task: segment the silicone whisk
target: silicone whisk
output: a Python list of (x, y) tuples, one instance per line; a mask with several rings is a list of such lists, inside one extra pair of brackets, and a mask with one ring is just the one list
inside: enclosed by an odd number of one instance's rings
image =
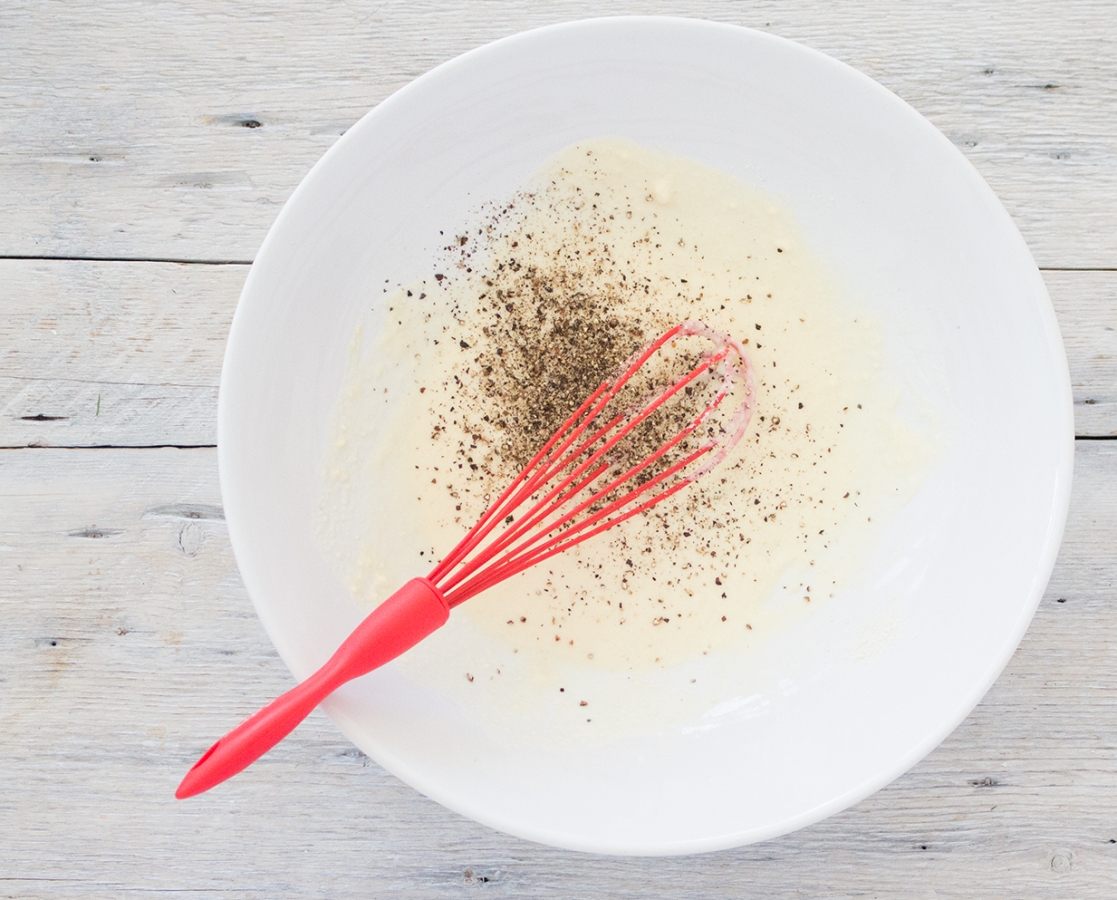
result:
[[(317, 672), (250, 717), (212, 745), (186, 774), (175, 794), (180, 799), (199, 794), (240, 772), (290, 733), (319, 703), (340, 686), (394, 659), (446, 623), (451, 609), (492, 586), (665, 501), (719, 464), (745, 432), (755, 405), (755, 382), (750, 362), (740, 343), (694, 320), (676, 325), (630, 359), (614, 379), (606, 381), (564, 422), (458, 544), (425, 578), (412, 578), (371, 612)], [(704, 348), (700, 354), (664, 360), (683, 338), (696, 337)], [(683, 375), (649, 375), (657, 358), (661, 368), (684, 357), (691, 362)], [(635, 460), (621, 452), (644, 432), (646, 452)], [(711, 415), (731, 395), (733, 412)], [(682, 416), (663, 418), (671, 408), (684, 410)]]

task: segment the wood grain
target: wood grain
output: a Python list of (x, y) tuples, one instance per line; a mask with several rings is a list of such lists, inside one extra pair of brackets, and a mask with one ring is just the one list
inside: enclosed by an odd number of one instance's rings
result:
[(1083, 436), (1117, 436), (1117, 272), (1081, 272), (1047, 271), (1043, 273), (1056, 312), (1068, 358), (1074, 401), (1076, 434)]
[(0, 450), (0, 621), (0, 896), (47, 898), (174, 894), (188, 897), (331, 896), (563, 898), (836, 897), (1111, 898), (1117, 889), (1117, 736), (1117, 552), (1110, 537), (1117, 512), (1117, 445), (1080, 441), (1070, 523), (1050, 588), (1022, 645), (987, 697), (957, 731), (910, 773), (846, 812), (777, 841), (711, 855), (655, 861), (598, 857), (538, 847), (491, 831), (425, 800), (352, 748), (320, 713), (244, 775), (201, 798), (180, 804), (171, 798), (178, 779), (206, 741), (291, 683), (268, 641), (237, 577), (221, 514), (213, 450)]
[(216, 405), (221, 363), (233, 313), (247, 270), (247, 266), (207, 266), (154, 263), (0, 260), (0, 421), (0, 446), (93, 446), (214, 445), (216, 441)]
[(694, 1), (671, 4), (601, 0), (472, 2), (468, 0), (355, 0), (330, 5), (308, 0), (263, 0), (234, 4), (200, 0), (182, 4), (129, 1), (21, 2), (6, 3), (0, 37), (0, 184), (20, 186), (0, 193), (0, 255), (250, 260), (289, 193), (333, 141), (364, 113), (419, 74), (475, 46), (526, 28), (595, 15), (659, 12), (707, 18), (767, 30), (833, 55), (889, 87), (932, 121), (964, 152), (1003, 200), (1042, 266), (1117, 268), (1117, 116), (1112, 115), (1117, 79), (1117, 19), (1108, 0), (1077, 0), (1052, 7), (1038, 0), (1005, 5), (991, 0), (948, 7), (872, 0), (852, 3)]

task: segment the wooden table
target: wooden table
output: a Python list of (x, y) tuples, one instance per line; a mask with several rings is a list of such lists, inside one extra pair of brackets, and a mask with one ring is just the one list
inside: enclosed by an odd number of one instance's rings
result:
[[(0, 897), (372, 897), (836, 897), (1113, 898), (1117, 890), (1117, 312), (1117, 7), (1112, 2), (935, 4), (682, 1), (672, 6), (644, 3), (253, 0), (235, 4), (7, 0), (0, 13)], [(177, 803), (171, 791), (204, 742), (291, 683), (245, 596), (227, 540), (216, 473), (215, 404), (224, 339), (249, 263), (282, 204), (313, 162), (360, 115), (422, 72), (476, 45), (525, 28), (594, 14), (655, 11), (694, 15), (769, 30), (843, 59), (899, 94), (954, 140), (1004, 201), (1042, 267), (1064, 333), (1074, 387), (1077, 472), (1066, 538), (1048, 592), (1020, 649), (981, 705), (941, 747), (892, 785), (840, 815), (787, 837), (732, 851), (675, 859), (616, 859), (558, 851), (498, 834), (443, 809), (393, 778), (356, 750), (319, 714), (244, 776), (197, 802)]]

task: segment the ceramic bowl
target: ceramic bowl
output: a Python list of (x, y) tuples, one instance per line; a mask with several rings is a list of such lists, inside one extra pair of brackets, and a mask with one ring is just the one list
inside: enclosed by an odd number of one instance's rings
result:
[(1024, 241), (994, 194), (947, 139), (903, 101), (857, 71), (800, 45), (742, 28), (667, 17), (587, 20), (528, 32), (474, 50), (431, 71), (380, 104), (337, 141), (294, 192), (263, 243), (237, 307), (221, 378), (218, 442), (221, 485), (231, 540), (244, 582), (270, 637), (295, 676), (304, 679), (364, 615), (315, 539), (315, 508), (324, 445), (353, 330), (387, 279), (404, 281), (427, 273), (438, 229), (463, 219), (484, 200), (508, 195), (552, 154), (576, 140), (609, 135), (699, 160), (762, 188), (793, 214), (812, 250), (871, 308), (890, 347), (943, 413), (945, 452), (869, 558), (858, 590), (803, 620), (760, 659), (742, 660), (741, 684), (696, 721), (676, 728), (640, 730), (596, 746), (566, 748), (501, 740), (496, 732), (392, 665), (352, 683), (326, 702), (327, 712), (358, 747), (416, 789), (462, 814), (517, 836), (568, 848), (620, 854), (677, 854), (729, 847), (780, 835), (846, 808), (903, 773), (957, 727), (1001, 672), (1028, 626), (1053, 566), (1068, 508), (1073, 446), (1071, 395), (1063, 345), (1045, 288)]

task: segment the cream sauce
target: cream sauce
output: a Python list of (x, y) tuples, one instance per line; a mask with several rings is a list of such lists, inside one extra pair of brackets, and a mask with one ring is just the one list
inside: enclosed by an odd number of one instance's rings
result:
[(499, 456), (504, 436), (484, 419), (499, 412), (478, 386), (494, 353), (488, 278), (509, 262), (542, 270), (578, 261), (579, 287), (609, 298), (610, 310), (647, 328), (649, 339), (683, 319), (697, 319), (744, 342), (758, 374), (757, 409), (747, 435), (722, 465), (660, 514), (639, 518), (474, 598), (454, 613), (449, 627), (400, 661), (405, 669), (474, 710), (517, 711), (545, 731), (562, 732), (572, 722), (597, 721), (599, 737), (632, 723), (694, 714), (720, 698), (711, 659), (737, 659), (857, 582), (858, 564), (889, 516), (913, 495), (932, 460), (934, 441), (897, 416), (900, 380), (886, 366), (880, 331), (809, 251), (789, 216), (758, 190), (711, 168), (610, 138), (579, 143), (557, 154), (510, 203), (483, 210), (434, 264), (431, 276), (382, 299), (383, 325), (356, 333), (326, 462), (320, 531), (357, 601), (372, 607), (408, 578), (428, 571), (484, 510), (483, 495), (515, 473)]

